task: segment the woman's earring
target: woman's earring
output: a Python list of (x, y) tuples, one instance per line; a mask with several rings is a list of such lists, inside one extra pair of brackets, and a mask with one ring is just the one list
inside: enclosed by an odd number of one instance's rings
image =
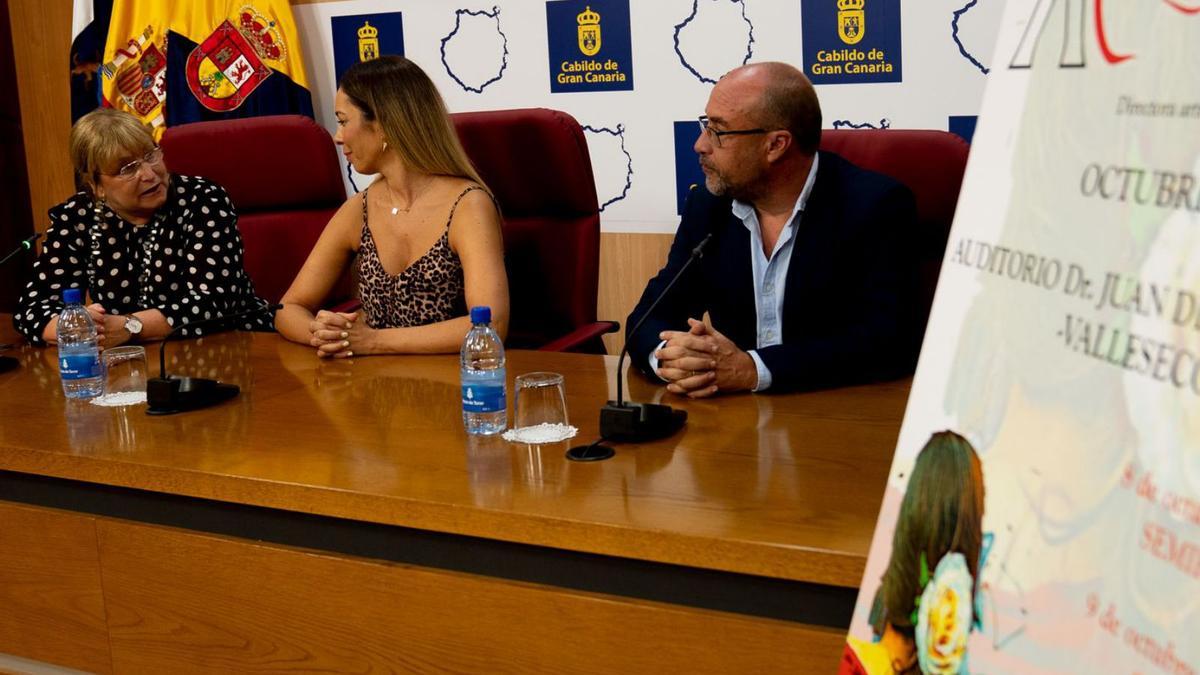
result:
[(383, 144), (383, 152), (386, 152), (388, 147), (388, 145), (387, 141), (384, 141)]

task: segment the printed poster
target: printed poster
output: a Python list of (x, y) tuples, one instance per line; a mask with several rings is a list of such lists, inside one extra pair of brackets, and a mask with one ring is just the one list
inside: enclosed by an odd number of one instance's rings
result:
[(1200, 57), (1200, 4), (1192, 0), (1148, 0), (1144, 2), (1008, 0), (940, 281), (843, 658), (841, 672), (1191, 674), (1200, 670)]

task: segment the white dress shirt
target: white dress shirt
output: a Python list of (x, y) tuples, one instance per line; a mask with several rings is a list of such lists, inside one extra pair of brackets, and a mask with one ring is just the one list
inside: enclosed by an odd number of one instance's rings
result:
[[(748, 351), (756, 366), (758, 380), (753, 392), (767, 390), (772, 385), (772, 376), (756, 350), (782, 343), (782, 311), (784, 304), (785, 283), (792, 254), (795, 233), (814, 184), (819, 162), (819, 152), (814, 158), (803, 188), (793, 208), (792, 214), (769, 255), (765, 254), (761, 227), (756, 211), (752, 204), (736, 200), (732, 202), (731, 211), (744, 225), (750, 233), (750, 249), (757, 321), (756, 349)], [(657, 372), (659, 362), (654, 353), (665, 345), (665, 340), (649, 355), (651, 367)]]

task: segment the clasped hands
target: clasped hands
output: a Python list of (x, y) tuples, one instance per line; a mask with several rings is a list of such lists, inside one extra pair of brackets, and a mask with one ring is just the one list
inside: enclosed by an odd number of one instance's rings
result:
[(736, 346), (730, 339), (701, 321), (688, 318), (688, 331), (663, 331), (659, 337), (667, 342), (654, 353), (659, 363), (657, 374), (668, 382), (667, 391), (693, 398), (709, 397), (718, 392), (750, 391), (757, 385), (758, 377), (756, 364), (750, 355)]
[(356, 352), (361, 355), (369, 352), (372, 337), (375, 331), (367, 326), (364, 322), (358, 322), (360, 312), (334, 312), (320, 309), (314, 317), (309, 326), (311, 345), (317, 348), (317, 355), (322, 358), (345, 358), (354, 356)]
[(85, 307), (95, 327), (101, 349), (109, 349), (128, 342), (132, 336), (125, 327), (126, 315), (110, 315), (100, 303), (92, 303)]

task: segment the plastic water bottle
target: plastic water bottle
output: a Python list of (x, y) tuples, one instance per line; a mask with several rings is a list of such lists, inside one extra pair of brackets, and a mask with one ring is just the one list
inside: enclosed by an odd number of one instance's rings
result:
[(477, 435), (491, 435), (503, 432), (507, 425), (505, 353), (503, 343), (491, 325), (491, 315), (490, 306), (471, 307), (470, 314), (472, 326), (465, 339), (461, 351), (461, 373), (463, 420), (467, 433)]
[(96, 329), (87, 310), (81, 305), (81, 289), (66, 289), (63, 294), (66, 306), (60, 315), (56, 327), (60, 374), (65, 397), (76, 399), (88, 399), (101, 395), (104, 388), (104, 379), (99, 354), (99, 343)]

